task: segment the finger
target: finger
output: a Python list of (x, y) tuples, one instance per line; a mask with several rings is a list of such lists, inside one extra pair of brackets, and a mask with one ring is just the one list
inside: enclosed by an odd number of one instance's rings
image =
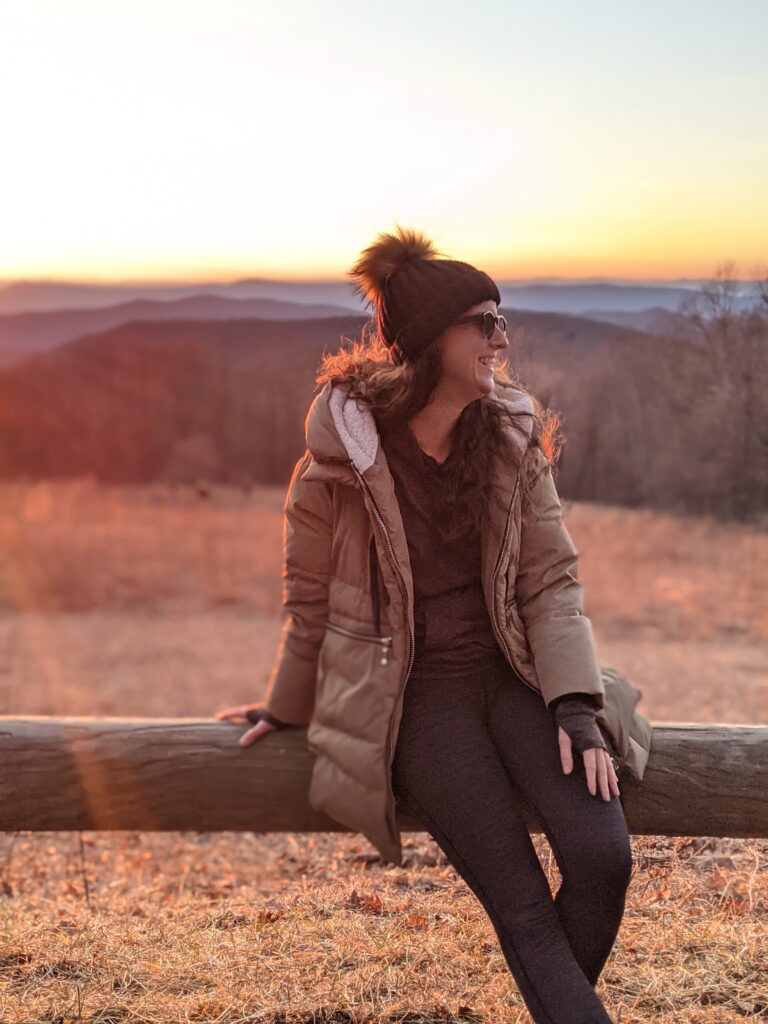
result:
[(558, 728), (558, 737), (561, 765), (565, 774), (570, 774), (573, 768), (572, 743), (571, 739), (562, 727)]
[(240, 737), (239, 744), (244, 747), (249, 745), (261, 736), (268, 732), (273, 731), (274, 727), (267, 722), (262, 720), (250, 728)]
[(587, 787), (591, 795), (596, 795), (596, 783), (595, 748), (589, 748), (582, 754), (586, 775)]
[(241, 720), (245, 720), (244, 709), (239, 706), (234, 706), (229, 708), (225, 708), (218, 711), (214, 712), (213, 717), (218, 720), (236, 721)]
[(608, 781), (608, 774), (607, 765), (608, 759), (607, 752), (601, 748), (596, 748), (596, 754), (598, 781), (601, 794), (604, 801), (609, 801), (611, 797)]
[(620, 796), (620, 790), (618, 782), (618, 777), (611, 758), (608, 755), (607, 764), (609, 776), (609, 781), (611, 792), (616, 796)]

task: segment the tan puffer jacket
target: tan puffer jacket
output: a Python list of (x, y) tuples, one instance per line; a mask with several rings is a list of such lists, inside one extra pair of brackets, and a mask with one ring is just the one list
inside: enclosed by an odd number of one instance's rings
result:
[[(406, 538), (394, 488), (372, 413), (348, 397), (344, 385), (328, 382), (313, 400), (306, 419), (306, 450), (294, 468), (285, 503), (284, 534), (283, 602), (286, 613), (279, 648), (267, 689), (266, 708), (284, 722), (308, 726), (307, 742), (315, 757), (309, 792), (310, 805), (350, 828), (365, 834), (386, 860), (402, 865), (402, 850), (390, 770), (402, 711), (402, 696), (414, 654), (413, 584)], [(540, 471), (524, 518), (516, 464), (494, 466), (492, 496), (482, 541), (482, 577), (487, 606), (501, 649), (516, 672), (549, 703), (560, 695), (576, 691), (594, 694), (603, 703), (598, 715), (620, 767), (642, 780), (651, 744), (651, 724), (634, 709), (642, 693), (616, 670), (598, 665), (591, 623), (583, 612), (582, 589), (577, 579), (577, 552), (565, 525), (550, 466), (538, 447), (517, 443), (522, 456), (535, 460)], [(497, 384), (494, 399), (508, 403), (532, 435), (531, 398), (518, 388)]]

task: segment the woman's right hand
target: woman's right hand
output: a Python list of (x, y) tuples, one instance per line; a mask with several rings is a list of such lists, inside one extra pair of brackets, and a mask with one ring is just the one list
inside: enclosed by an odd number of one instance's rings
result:
[(222, 709), (214, 713), (213, 717), (218, 720), (230, 721), (238, 724), (242, 723), (255, 722), (239, 737), (239, 746), (246, 747), (262, 736), (272, 731), (276, 731), (279, 727), (270, 723), (266, 718), (260, 717), (265, 710), (261, 704), (246, 704)]

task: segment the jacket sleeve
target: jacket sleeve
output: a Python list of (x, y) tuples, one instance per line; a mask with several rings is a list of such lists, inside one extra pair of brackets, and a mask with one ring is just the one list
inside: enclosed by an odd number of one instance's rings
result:
[(576, 692), (594, 695), (599, 708), (603, 707), (604, 690), (591, 622), (584, 612), (582, 587), (577, 577), (578, 553), (563, 521), (562, 507), (556, 490), (551, 466), (537, 445), (529, 449), (527, 456), (535, 461), (535, 480), (528, 495), (523, 499), (520, 546), (515, 586), (517, 606), (525, 627), (543, 697), (548, 707), (557, 697)]
[(268, 712), (287, 724), (305, 726), (311, 721), (314, 709), (318, 653), (324, 636), (328, 610), (328, 593), (331, 564), (333, 513), (332, 485), (326, 482), (304, 480), (303, 475), (312, 459), (306, 450), (294, 468), (284, 505), (283, 539), (282, 600), (284, 615), (283, 627), (275, 660), (267, 685), (264, 703)]

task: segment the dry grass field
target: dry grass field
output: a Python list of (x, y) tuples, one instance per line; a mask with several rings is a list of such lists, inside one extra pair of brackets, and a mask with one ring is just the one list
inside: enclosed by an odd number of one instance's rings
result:
[[(426, 833), (406, 833), (404, 867), (385, 866), (365, 838), (354, 835), (163, 834), (86, 832), (0, 835), (0, 1022), (117, 1022), (193, 1021), (350, 1024), (473, 1021), (526, 1024), (529, 1020), (485, 914)], [(187, 486), (108, 487), (85, 479), (65, 483), (0, 484), (0, 709), (11, 714), (198, 715), (261, 696), (279, 633), (281, 491), (262, 487), (247, 493), (215, 486), (202, 496)], [(567, 508), (567, 522), (581, 555), (581, 576), (603, 663), (618, 666), (644, 691), (641, 709), (653, 721), (768, 722), (768, 530), (580, 503)], [(597, 989), (620, 1024), (709, 1024), (768, 1019), (768, 840), (633, 837), (635, 867), (622, 929)], [(554, 890), (559, 875), (544, 838), (533, 839)]]

